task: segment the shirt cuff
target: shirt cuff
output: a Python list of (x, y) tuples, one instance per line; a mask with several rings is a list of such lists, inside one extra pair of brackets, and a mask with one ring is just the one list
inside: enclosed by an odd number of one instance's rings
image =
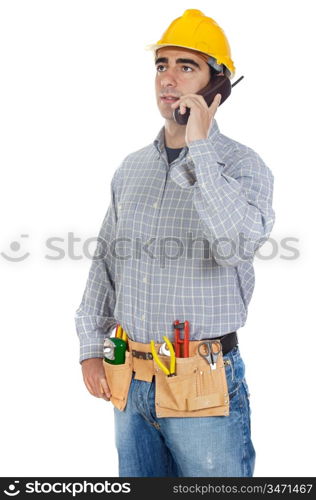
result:
[(212, 142), (209, 138), (196, 140), (189, 144), (189, 149), (187, 154), (188, 162), (192, 161), (195, 166), (203, 165), (203, 166), (207, 165), (208, 169), (207, 172), (215, 177), (220, 175), (220, 167), (225, 166), (225, 163), (221, 162), (216, 151)]
[(103, 338), (99, 340), (94, 339), (89, 343), (84, 344), (80, 344), (80, 352), (79, 363), (81, 364), (83, 360), (91, 358), (102, 358), (104, 357), (103, 348), (104, 340)]
[(170, 176), (181, 188), (200, 188), (205, 201), (216, 211), (221, 207), (218, 199), (217, 201), (216, 190), (218, 185), (216, 181), (218, 181), (225, 163), (221, 162), (211, 140), (208, 138), (196, 140), (190, 143), (186, 157), (185, 163), (172, 168)]

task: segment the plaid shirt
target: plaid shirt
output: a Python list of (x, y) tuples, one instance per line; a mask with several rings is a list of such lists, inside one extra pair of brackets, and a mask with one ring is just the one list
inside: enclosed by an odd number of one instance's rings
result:
[(148, 344), (151, 339), (161, 342), (164, 334), (173, 340), (173, 320), (190, 321), (190, 339), (195, 340), (220, 336), (242, 327), (245, 323), (255, 280), (253, 262), (255, 252), (268, 238), (274, 224), (275, 216), (272, 206), (274, 176), (258, 154), (252, 149), (221, 134), (214, 118), (208, 138), (192, 141), (169, 166), (164, 145), (164, 127), (162, 127), (153, 143), (127, 156), (115, 171), (111, 183), (111, 199), (98, 236), (98, 241), (81, 303), (75, 314), (76, 329), (80, 340), (80, 361), (93, 357), (103, 357), (103, 342), (105, 337), (110, 336), (117, 323), (121, 324), (131, 339)]

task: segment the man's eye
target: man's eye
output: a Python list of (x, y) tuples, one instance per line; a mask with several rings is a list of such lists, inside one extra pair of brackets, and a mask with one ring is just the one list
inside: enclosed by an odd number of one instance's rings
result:
[[(165, 68), (165, 66), (163, 65), (157, 65), (156, 69), (158, 72), (162, 72)], [(188, 66), (183, 65), (182, 68), (185, 68), (190, 71), (183, 71), (186, 72), (192, 72), (193, 70), (194, 69)], [(163, 68), (163, 70), (159, 71), (161, 70), (158, 68)]]

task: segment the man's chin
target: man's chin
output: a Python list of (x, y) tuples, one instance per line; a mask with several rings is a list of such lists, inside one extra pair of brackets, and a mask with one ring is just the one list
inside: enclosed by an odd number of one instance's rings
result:
[(173, 112), (173, 110), (168, 111), (159, 109), (159, 111), (162, 117), (166, 120), (174, 121)]

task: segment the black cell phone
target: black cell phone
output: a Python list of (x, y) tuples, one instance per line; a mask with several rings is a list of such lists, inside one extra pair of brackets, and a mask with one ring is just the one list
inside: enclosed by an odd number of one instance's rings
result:
[[(214, 75), (211, 79), (207, 85), (196, 93), (203, 96), (208, 106), (212, 103), (216, 94), (220, 93), (222, 97), (219, 106), (228, 98), (231, 93), (232, 87), (240, 81), (243, 77), (243, 76), (232, 85), (230, 80), (227, 76), (223, 75)], [(184, 114), (180, 114), (180, 107), (177, 107), (173, 113), (174, 118), (177, 123), (181, 125), (186, 125), (190, 115), (190, 108), (186, 107), (186, 111)]]

